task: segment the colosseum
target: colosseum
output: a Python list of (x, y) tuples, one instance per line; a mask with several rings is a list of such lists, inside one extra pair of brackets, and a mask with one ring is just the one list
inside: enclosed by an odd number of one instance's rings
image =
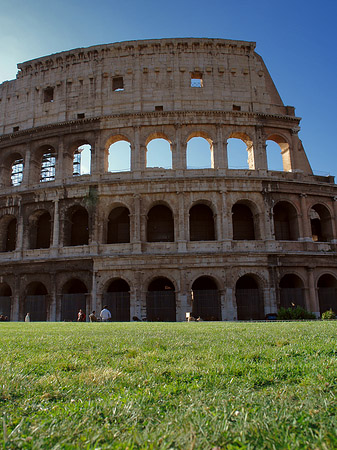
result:
[[(79, 308), (99, 311), (103, 304), (108, 305), (114, 321), (128, 321), (136, 318), (152, 321), (184, 321), (187, 314), (207, 320), (259, 320), (283, 306), (300, 305), (318, 315), (330, 308), (337, 309), (337, 189), (332, 176), (314, 176), (298, 134), (300, 120), (292, 106), (285, 106), (262, 59), (255, 51), (255, 43), (231, 40), (183, 38), (123, 42), (67, 51), (18, 64), (17, 78), (0, 84), (0, 266), (0, 313), (20, 322), (28, 311), (34, 321), (75, 321)], [(267, 146), (270, 141), (276, 146), (283, 170), (270, 168)], [(231, 163), (236, 151), (232, 142), (244, 145), (245, 167), (238, 167)]]

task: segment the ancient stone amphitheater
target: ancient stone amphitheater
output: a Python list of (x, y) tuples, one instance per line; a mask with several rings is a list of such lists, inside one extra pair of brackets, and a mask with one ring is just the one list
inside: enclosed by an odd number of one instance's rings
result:
[[(283, 104), (261, 57), (255, 53), (255, 43), (217, 39), (192, 39), (188, 38), (124, 42), (67, 51), (19, 64), (17, 79), (0, 84), (0, 266), (0, 313), (20, 321), (30, 311), (32, 320), (76, 320), (78, 309), (98, 310), (107, 303), (114, 321), (128, 321), (136, 317), (153, 321), (183, 321), (187, 313), (205, 320), (257, 320), (277, 311), (280, 306), (301, 305), (318, 315), (331, 307), (337, 309), (337, 187), (332, 176), (314, 176), (298, 135), (300, 118), (296, 117), (294, 108)], [(234, 139), (244, 143), (247, 167), (237, 169), (230, 164), (230, 144)], [(268, 165), (267, 140), (277, 144), (284, 170), (272, 170)], [(151, 159), (163, 156), (165, 148), (165, 164), (151, 163)], [(200, 164), (201, 145), (208, 162)]]

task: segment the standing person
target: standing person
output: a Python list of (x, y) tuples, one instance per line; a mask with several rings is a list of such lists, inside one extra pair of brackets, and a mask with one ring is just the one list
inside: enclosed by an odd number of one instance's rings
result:
[(82, 309), (80, 309), (78, 313), (77, 320), (77, 321), (81, 322), (85, 322), (86, 318), (86, 316)]
[(110, 318), (111, 320), (111, 314), (109, 310), (107, 309), (107, 305), (104, 305), (102, 311), (100, 312), (100, 316), (103, 322), (105, 322), (109, 320)]
[(91, 322), (97, 322), (97, 318), (95, 314), (95, 309), (89, 316), (90, 323)]
[(28, 312), (25, 317), (24, 321), (26, 322), (30, 322), (30, 313)]

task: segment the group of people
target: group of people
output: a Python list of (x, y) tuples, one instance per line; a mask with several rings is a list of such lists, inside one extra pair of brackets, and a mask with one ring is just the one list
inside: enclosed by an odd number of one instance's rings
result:
[[(104, 305), (103, 308), (100, 313), (99, 318), (96, 315), (96, 310), (92, 311), (89, 315), (89, 321), (92, 322), (96, 322), (100, 320), (100, 321), (105, 322), (109, 321), (111, 318), (111, 313), (108, 308), (107, 305)], [(85, 312), (81, 309), (80, 309), (77, 316), (77, 321), (80, 322), (85, 322), (86, 320), (86, 316)]]
[(8, 316), (6, 316), (2, 314), (0, 316), (0, 321), (8, 321)]

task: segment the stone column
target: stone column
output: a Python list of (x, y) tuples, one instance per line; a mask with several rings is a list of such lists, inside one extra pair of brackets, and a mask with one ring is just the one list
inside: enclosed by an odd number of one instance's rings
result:
[(320, 314), (320, 310), (317, 292), (315, 285), (314, 277), (313, 268), (307, 267), (308, 280), (307, 285), (309, 287), (308, 296), (310, 298), (307, 298), (308, 304), (307, 303), (308, 310), (316, 314), (318, 318)]
[(96, 131), (95, 133), (94, 148), (92, 149), (91, 160), (91, 172), (92, 176), (102, 174), (108, 171), (108, 158), (106, 154), (105, 148), (101, 149), (101, 136), (100, 131)]
[(131, 170), (134, 174), (135, 173), (140, 170), (140, 126), (136, 126), (133, 128), (134, 132), (134, 141), (133, 145), (131, 149)]
[(184, 195), (181, 191), (177, 192), (178, 198), (178, 202), (177, 229), (176, 234), (178, 246), (178, 252), (186, 252), (187, 237), (186, 222), (188, 212), (185, 211), (184, 199)]
[(93, 268), (92, 275), (92, 282), (91, 301), (91, 307), (89, 307), (89, 315), (94, 309), (97, 313), (97, 285), (96, 278), (97, 274), (95, 270)]
[(222, 129), (221, 125), (218, 124), (216, 127), (216, 132), (217, 138), (216, 142), (217, 143), (213, 142), (214, 150), (213, 148), (214, 154), (214, 168), (217, 169), (222, 169), (227, 167), (227, 155), (225, 155), (224, 147), (225, 149), (225, 146), (227, 151), (227, 145), (224, 145), (223, 138)]
[(15, 282), (13, 287), (12, 298), (12, 309), (11, 311), (12, 315), (11, 320), (14, 321), (19, 321), (20, 298), (20, 276), (16, 274), (15, 278)]
[(335, 196), (332, 198), (333, 204), (333, 209), (332, 224), (332, 228), (333, 238), (332, 243), (337, 243), (337, 196)]
[(56, 294), (57, 289), (55, 279), (56, 281), (56, 277), (54, 272), (51, 272), (50, 275), (51, 284), (50, 282), (51, 289), (49, 295), (49, 321), (56, 321), (57, 313), (57, 292)]
[(130, 218), (130, 230), (133, 253), (141, 253), (141, 225), (140, 221), (141, 217), (140, 209), (141, 205), (141, 200), (139, 194), (134, 194), (133, 199), (133, 213)]
[(299, 240), (303, 241), (312, 242), (312, 239), (311, 232), (309, 229), (309, 219), (307, 211), (307, 206), (306, 199), (307, 195), (305, 194), (300, 194), (301, 212), (301, 231), (302, 229), (301, 235)]
[(24, 158), (23, 178), (22, 183), (23, 186), (29, 186), (30, 182), (30, 177), (29, 179), (30, 172), (31, 152), (30, 144), (27, 144)]
[(54, 210), (53, 229), (53, 238), (52, 247), (57, 248), (58, 248), (59, 244), (59, 235), (60, 227), (59, 208), (59, 201), (58, 194), (56, 194), (56, 197), (54, 201)]
[(254, 148), (253, 152), (254, 154), (255, 169), (263, 170), (267, 170), (268, 169), (266, 149), (266, 144), (263, 129), (261, 126), (256, 126), (255, 129), (255, 134), (256, 138), (254, 144), (253, 142)]

